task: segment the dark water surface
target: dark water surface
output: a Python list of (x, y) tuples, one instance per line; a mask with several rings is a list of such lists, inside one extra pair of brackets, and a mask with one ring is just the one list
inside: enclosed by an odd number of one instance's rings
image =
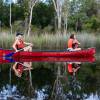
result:
[[(76, 68), (75, 72), (71, 73), (68, 72), (68, 65), (73, 63), (63, 62), (56, 62), (58, 63), (52, 62), (53, 63), (47, 62), (33, 62), (32, 65), (32, 69), (26, 70), (23, 71), (21, 76), (16, 75), (15, 72), (12, 67), (14, 64), (15, 63), (7, 64), (1, 64), (0, 67), (0, 100), (100, 100), (100, 67), (99, 60), (95, 60), (97, 61), (93, 63), (87, 63), (89, 62), (80, 63), (76, 62), (72, 64), (74, 65), (77, 64), (79, 68), (74, 67), (75, 70)], [(99, 56), (98, 57), (99, 59)]]

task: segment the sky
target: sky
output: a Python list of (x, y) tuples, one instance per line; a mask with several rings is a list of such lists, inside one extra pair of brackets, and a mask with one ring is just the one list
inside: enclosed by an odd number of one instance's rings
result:
[(10, 3), (11, 1), (15, 3), (18, 1), (16, 0), (4, 0), (4, 3), (6, 1)]

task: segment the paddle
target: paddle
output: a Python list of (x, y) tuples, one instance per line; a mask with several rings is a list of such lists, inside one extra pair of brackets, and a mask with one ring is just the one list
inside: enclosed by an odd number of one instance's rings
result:
[(6, 57), (10, 57), (14, 55), (16, 53), (22, 51), (20, 50), (24, 50), (22, 49), (18, 50), (17, 52), (13, 52), (6, 55), (4, 56)]

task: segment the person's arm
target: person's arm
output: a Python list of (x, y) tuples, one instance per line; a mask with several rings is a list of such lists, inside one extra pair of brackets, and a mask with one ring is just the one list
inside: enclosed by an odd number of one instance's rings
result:
[(16, 62), (12, 67), (12, 68), (14, 71), (16, 76), (21, 77), (21, 73), (20, 75), (18, 71), (16, 68), (18, 63)]
[(17, 52), (18, 51), (16, 47), (18, 40), (16, 40), (13, 44), (12, 46), (15, 51)]
[(17, 63), (17, 61), (12, 67), (15, 71)]
[(73, 68), (73, 71), (76, 73), (78, 70), (79, 69), (81, 68), (79, 67), (75, 68)]
[(25, 45), (28, 45), (33, 46), (33, 44), (31, 43), (24, 42)]
[(75, 43), (80, 44), (80, 42), (76, 39), (72, 42)]
[(32, 62), (24, 62), (23, 65), (24, 66), (28, 68), (31, 68), (32, 66)]

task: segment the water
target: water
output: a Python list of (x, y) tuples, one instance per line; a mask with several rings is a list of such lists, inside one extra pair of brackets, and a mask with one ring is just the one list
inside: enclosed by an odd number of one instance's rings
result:
[[(23, 70), (21, 75), (16, 74), (15, 69), (12, 67), (17, 64), (13, 63), (9, 64), (1, 64), (0, 67), (0, 100), (100, 100), (100, 73), (99, 62), (97, 61), (93, 63), (85, 62), (84, 63), (74, 62), (73, 65), (75, 66), (75, 64), (79, 66), (75, 67), (74, 68), (74, 72), (73, 73), (69, 73), (68, 70), (68, 65), (73, 63), (66, 62), (43, 62), (33, 62), (32, 64), (32, 68), (26, 69)], [(31, 61), (29, 65), (29, 62), (28, 64), (26, 62), (26, 66), (28, 65), (28, 66), (31, 65)]]

